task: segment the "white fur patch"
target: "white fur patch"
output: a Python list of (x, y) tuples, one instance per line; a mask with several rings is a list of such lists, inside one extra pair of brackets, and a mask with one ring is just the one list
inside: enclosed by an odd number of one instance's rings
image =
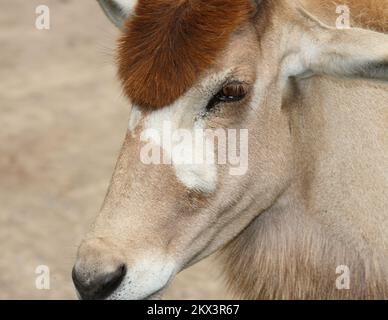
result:
[(139, 300), (147, 298), (165, 287), (176, 273), (176, 267), (174, 263), (170, 261), (166, 261), (166, 258), (156, 254), (151, 254), (136, 262), (135, 266), (128, 266), (127, 273), (119, 286), (106, 300)]
[[(157, 136), (161, 137), (172, 134), (176, 131), (182, 129), (190, 131), (195, 137), (195, 130), (205, 129), (203, 121), (198, 116), (204, 108), (211, 97), (215, 92), (211, 91), (222, 83), (229, 72), (229, 70), (220, 74), (211, 76), (204, 80), (198, 88), (193, 88), (171, 105), (159, 110), (154, 111), (144, 119), (144, 123), (142, 139), (149, 140), (162, 149), (168, 156), (173, 154), (172, 146), (162, 143), (162, 139), (156, 139), (154, 133), (157, 132)], [(171, 156), (171, 162), (175, 169), (177, 178), (188, 188), (194, 190), (209, 193), (215, 191), (217, 184), (217, 167), (215, 163), (190, 163), (190, 161), (183, 161), (176, 162), (174, 156)], [(205, 151), (205, 159), (210, 159), (214, 154), (214, 150), (210, 149), (211, 143), (205, 136), (205, 147), (190, 143), (181, 147), (188, 152), (183, 152), (183, 154), (192, 156)], [(131, 116), (129, 126), (129, 130), (134, 130), (134, 124), (138, 122), (138, 112), (136, 107)], [(171, 132), (167, 132), (164, 125), (166, 123), (170, 123)]]
[[(166, 137), (166, 135), (171, 135), (177, 130), (181, 129), (190, 130), (194, 137), (194, 129), (202, 129), (201, 123), (195, 122), (191, 109), (195, 109), (194, 102), (189, 99), (182, 98), (171, 106), (153, 112), (145, 121), (145, 130), (156, 130), (159, 137), (165, 137), (171, 141), (172, 137)], [(215, 190), (217, 182), (217, 168), (215, 164), (200, 163), (202, 164), (191, 163), (189, 158), (187, 162), (182, 159), (178, 163), (173, 155), (172, 146), (164, 143), (162, 144), (160, 139), (154, 139), (154, 136), (145, 134), (144, 138), (153, 141), (153, 143), (163, 149), (164, 153), (168, 155), (175, 169), (177, 177), (187, 188), (204, 192), (211, 192)], [(192, 155), (200, 151), (196, 145), (190, 144), (180, 146), (186, 150), (186, 155)], [(166, 123), (170, 124), (172, 131), (168, 133), (164, 125)]]
[[(187, 188), (200, 191), (207, 193), (215, 191), (217, 183), (217, 168), (215, 163), (204, 163), (200, 164), (174, 164), (177, 177)], [(208, 140), (204, 140), (205, 146), (196, 146), (186, 153), (192, 156), (191, 158), (201, 158), (204, 148), (207, 153), (203, 158), (206, 159), (210, 159), (213, 154), (214, 157), (214, 150), (211, 150), (210, 141)], [(204, 129), (203, 123), (199, 122), (194, 123), (194, 129), (198, 130)], [(186, 163), (183, 160), (182, 163)]]

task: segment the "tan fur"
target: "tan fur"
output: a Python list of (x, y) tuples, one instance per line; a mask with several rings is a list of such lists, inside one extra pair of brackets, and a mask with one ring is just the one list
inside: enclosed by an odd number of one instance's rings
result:
[(327, 21), (330, 25), (335, 25), (336, 15), (332, 15), (336, 12), (336, 6), (341, 5), (348, 5), (350, 9), (351, 27), (359, 27), (369, 29), (380, 32), (388, 32), (388, 0), (308, 0), (304, 1), (312, 12), (317, 12), (321, 19), (326, 17)]
[[(240, 235), (223, 249), (221, 257), (225, 264), (227, 282), (237, 297), (248, 299), (388, 299), (388, 232), (388, 183), (380, 177), (388, 167), (388, 138), (381, 138), (387, 135), (388, 103), (388, 91), (386, 86), (362, 81), (346, 81), (320, 77), (297, 84), (297, 95), (284, 102), (286, 109), (292, 113), (290, 125), (295, 136), (296, 157), (299, 164), (295, 169), (297, 177), (286, 192), (280, 196), (273, 206), (260, 216)], [(353, 13), (363, 11), (365, 15), (353, 16), (358, 26), (387, 32), (388, 1), (345, 1), (351, 8)], [(331, 12), (331, 21), (335, 22), (335, 8), (330, 1), (308, 1), (305, 5), (321, 18)], [(350, 268), (350, 290), (338, 290), (335, 285), (337, 277), (336, 268), (343, 264)], [(328, 129), (328, 123), (334, 123), (335, 127)], [(337, 142), (337, 149), (328, 146)], [(340, 141), (349, 144), (341, 146)]]
[[(225, 49), (220, 51), (211, 66), (207, 66), (192, 86), (188, 95), (180, 95), (177, 105), (157, 110), (136, 110), (136, 126), (132, 126), (126, 137), (105, 202), (91, 230), (81, 246), (77, 265), (78, 271), (87, 280), (120, 264), (126, 264), (128, 276), (125, 293), (131, 298), (145, 298), (166, 287), (176, 273), (222, 248), (228, 283), (238, 297), (256, 299), (279, 299), (388, 298), (388, 111), (387, 107), (388, 95), (388, 37), (384, 34), (361, 29), (337, 30), (317, 21), (322, 20), (333, 27), (337, 15), (321, 1), (304, 0), (305, 12), (299, 6), (299, 1), (287, 0), (259, 2), (256, 18), (242, 22), (237, 30), (229, 34)], [(202, 194), (179, 180), (173, 165), (145, 165), (137, 157), (144, 143), (139, 137), (151, 119), (161, 120), (160, 114), (170, 117), (176, 127), (188, 127), (199, 118), (206, 128), (249, 129), (249, 169), (245, 175), (231, 177), (228, 165), (217, 165), (217, 186), (214, 192)], [(245, 99), (235, 103), (221, 103), (215, 110), (206, 113), (206, 102), (223, 86), (207, 80), (213, 76), (223, 83), (231, 79), (242, 82), (248, 93)], [(337, 269), (341, 264), (350, 268), (350, 290), (340, 290), (336, 287)], [(353, 12), (358, 12), (362, 2), (372, 14), (384, 1), (363, 0), (357, 3)], [(373, 21), (376, 30), (386, 23), (377, 16), (369, 19), (355, 18), (366, 27), (373, 27), (367, 21)], [(171, 267), (171, 272), (160, 283), (161, 272)], [(150, 286), (148, 279), (153, 276), (157, 287)]]
[[(302, 84), (300, 92), (303, 96), (290, 106), (292, 121), (291, 127), (295, 136), (297, 156), (296, 178), (287, 191), (281, 195), (272, 207), (259, 217), (238, 237), (224, 249), (222, 258), (226, 265), (228, 283), (237, 296), (251, 299), (388, 299), (388, 266), (387, 251), (388, 209), (387, 180), (381, 179), (387, 167), (388, 140), (381, 136), (386, 134), (388, 90), (383, 86), (373, 85), (360, 81), (344, 83), (335, 79), (318, 78), (307, 84)], [(336, 268), (341, 265), (350, 267), (350, 290), (337, 290), (335, 285), (337, 277)], [(311, 90), (317, 94), (312, 97), (306, 97)], [(376, 124), (382, 127), (376, 129)]]

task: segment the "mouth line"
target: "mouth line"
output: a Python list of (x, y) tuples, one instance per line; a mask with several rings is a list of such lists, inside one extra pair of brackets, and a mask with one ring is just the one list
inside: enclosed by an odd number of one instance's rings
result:
[[(128, 296), (126, 299), (124, 294), (123, 300), (161, 300), (164, 292), (167, 289), (174, 278), (176, 274), (173, 270), (165, 282), (163, 282), (163, 285), (156, 290), (149, 294), (141, 295), (140, 294), (137, 298), (136, 296), (129, 298)], [(115, 294), (116, 292), (115, 290), (112, 294), (105, 298), (104, 300), (120, 300), (120, 298), (115, 298)], [(121, 287), (117, 288), (120, 289), (120, 288)]]
[(167, 287), (168, 286), (163, 286), (162, 288), (147, 296), (139, 300), (160, 300), (162, 299), (162, 295), (164, 291)]

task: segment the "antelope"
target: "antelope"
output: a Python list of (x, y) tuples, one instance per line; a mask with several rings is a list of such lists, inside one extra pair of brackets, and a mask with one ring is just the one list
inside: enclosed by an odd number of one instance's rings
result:
[[(72, 274), (78, 296), (82, 299), (159, 299), (177, 273), (216, 252), (221, 260), (228, 286), (238, 299), (371, 299), (388, 298), (388, 85), (388, 4), (386, 0), (342, 0), (350, 9), (351, 24), (349, 28), (335, 28), (336, 6), (332, 1), (306, 0), (98, 0), (105, 14), (121, 31), (117, 49), (118, 75), (131, 109), (126, 137), (102, 208), (80, 246)], [(231, 164), (214, 162), (154, 164), (142, 161), (140, 155), (146, 146), (158, 150), (168, 158), (172, 151), (151, 134), (143, 133), (152, 130), (163, 134), (163, 122), (168, 122), (174, 130), (248, 130), (248, 166), (241, 176), (231, 174)], [(348, 272), (347, 288), (338, 287), (338, 269)], [(224, 148), (214, 145), (213, 154)], [(214, 137), (205, 134), (205, 144)], [(200, 152), (193, 144), (191, 152)]]

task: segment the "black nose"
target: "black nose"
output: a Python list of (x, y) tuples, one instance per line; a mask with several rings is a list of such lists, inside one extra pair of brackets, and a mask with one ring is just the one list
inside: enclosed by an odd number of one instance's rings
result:
[(72, 271), (72, 276), (74, 284), (81, 298), (86, 300), (90, 300), (103, 299), (109, 296), (119, 286), (123, 279), (126, 273), (126, 267), (124, 264), (120, 264), (114, 271), (110, 272), (83, 272), (78, 270), (75, 266)]

